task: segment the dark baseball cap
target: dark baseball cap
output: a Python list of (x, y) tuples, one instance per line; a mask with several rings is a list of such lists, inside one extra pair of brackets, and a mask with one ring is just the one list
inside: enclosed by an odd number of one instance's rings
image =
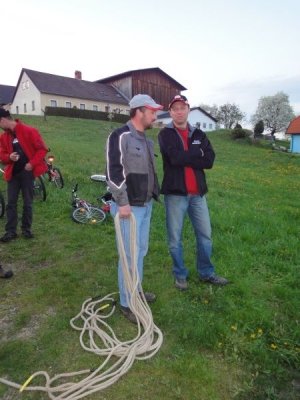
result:
[(188, 101), (186, 97), (182, 95), (175, 95), (173, 99), (171, 101), (168, 108), (170, 109), (175, 102), (181, 102), (189, 106), (189, 105)]

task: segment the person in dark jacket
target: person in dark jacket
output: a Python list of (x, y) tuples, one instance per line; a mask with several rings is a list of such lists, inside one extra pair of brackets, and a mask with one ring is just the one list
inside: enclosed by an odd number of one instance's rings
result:
[(212, 247), (210, 218), (205, 195), (208, 190), (204, 170), (212, 168), (215, 156), (212, 146), (204, 132), (197, 128), (193, 128), (188, 122), (188, 116), (190, 109), (187, 97), (180, 95), (176, 95), (169, 104), (169, 111), (173, 121), (160, 131), (158, 138), (163, 161), (164, 174), (161, 191), (164, 196), (169, 250), (173, 261), (173, 273), (175, 280), (175, 287), (185, 291), (188, 287), (187, 278), (189, 273), (184, 261), (182, 238), (182, 231), (185, 217), (187, 213), (195, 231), (197, 251), (197, 270), (200, 281), (216, 285), (224, 285), (228, 283), (227, 279), (216, 275), (214, 266), (211, 261)]
[(0, 137), (0, 162), (5, 164), (4, 174), (4, 178), (7, 182), (7, 194), (8, 200), (6, 209), (7, 215), (7, 222), (5, 228), (6, 232), (0, 239), (1, 242), (9, 242), (17, 237), (17, 232), (16, 232), (18, 220), (17, 205), (20, 190), (22, 192), (23, 200), (23, 211), (21, 225), (22, 233), (25, 238), (30, 239), (34, 237), (31, 231), (32, 219), (33, 185), (34, 178), (41, 175), (46, 172), (47, 166), (44, 158), (48, 150), (40, 134), (35, 128), (26, 125), (17, 120), (13, 120), (8, 111), (0, 107), (0, 126), (4, 131)]
[[(150, 222), (152, 210), (152, 199), (158, 199), (159, 193), (159, 187), (154, 165), (154, 151), (153, 142), (146, 138), (144, 130), (149, 129), (156, 118), (156, 111), (163, 108), (149, 96), (144, 94), (138, 94), (129, 101), (130, 111), (130, 121), (125, 125), (113, 131), (108, 137), (107, 146), (106, 170), (107, 182), (113, 197), (110, 211), (113, 216), (119, 213), (123, 241), (129, 266), (131, 265), (130, 242), (130, 224), (128, 219), (132, 212), (136, 221), (136, 230), (137, 266), (140, 284), (143, 278), (143, 261), (148, 249)], [(124, 285), (124, 278), (119, 253), (118, 279), (120, 295), (121, 312), (132, 322), (136, 324), (136, 319), (130, 308), (130, 302), (131, 294), (126, 291)], [(155, 294), (146, 292), (145, 297), (148, 302), (155, 301)]]

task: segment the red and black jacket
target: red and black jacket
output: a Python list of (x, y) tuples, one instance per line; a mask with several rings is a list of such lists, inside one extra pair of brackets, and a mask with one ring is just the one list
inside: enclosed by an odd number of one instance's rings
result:
[(213, 165), (215, 157), (215, 153), (209, 140), (204, 132), (197, 128), (194, 128), (189, 125), (188, 150), (184, 150), (184, 146), (183, 141), (179, 133), (176, 129), (173, 122), (159, 132), (158, 138), (163, 161), (164, 175), (161, 190), (161, 194), (169, 194), (186, 196), (188, 194), (186, 189), (184, 168), (189, 167), (193, 168), (196, 178), (200, 195), (203, 196), (208, 190), (205, 177), (204, 169), (211, 169)]

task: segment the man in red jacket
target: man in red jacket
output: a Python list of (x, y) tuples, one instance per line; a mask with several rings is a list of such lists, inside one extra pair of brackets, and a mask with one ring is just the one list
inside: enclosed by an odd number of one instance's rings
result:
[(17, 204), (20, 190), (22, 192), (23, 200), (23, 210), (21, 227), (23, 236), (29, 239), (34, 237), (31, 231), (32, 219), (33, 185), (34, 178), (41, 175), (46, 172), (47, 168), (44, 158), (48, 150), (39, 132), (34, 128), (23, 124), (17, 120), (13, 120), (8, 111), (0, 107), (0, 127), (5, 131), (0, 137), (0, 162), (6, 165), (4, 171), (4, 178), (7, 182), (7, 198), (8, 198), (6, 210), (7, 214), (7, 222), (5, 227), (6, 233), (0, 239), (1, 242), (8, 242), (16, 238), (17, 234), (16, 230), (18, 221)]

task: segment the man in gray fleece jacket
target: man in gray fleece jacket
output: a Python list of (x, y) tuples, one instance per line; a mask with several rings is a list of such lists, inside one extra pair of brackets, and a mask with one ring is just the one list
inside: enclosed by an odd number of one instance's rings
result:
[[(130, 223), (128, 219), (131, 213), (135, 216), (136, 223), (137, 268), (141, 285), (143, 274), (143, 260), (148, 250), (150, 223), (153, 198), (157, 199), (159, 195), (159, 187), (154, 165), (154, 153), (153, 142), (146, 138), (144, 131), (151, 127), (156, 118), (156, 111), (164, 108), (155, 102), (149, 95), (139, 94), (132, 98), (129, 104), (130, 108), (130, 121), (125, 125), (113, 131), (108, 138), (106, 152), (106, 172), (108, 185), (112, 193), (113, 200), (111, 206), (111, 213), (114, 217), (118, 212), (120, 217), (123, 240), (129, 267), (131, 265), (130, 254)], [(132, 322), (136, 322), (136, 318), (130, 309), (130, 298), (131, 294), (126, 292), (120, 258), (119, 256), (118, 276), (121, 310), (125, 316)], [(155, 301), (155, 294), (145, 292), (147, 302)]]

